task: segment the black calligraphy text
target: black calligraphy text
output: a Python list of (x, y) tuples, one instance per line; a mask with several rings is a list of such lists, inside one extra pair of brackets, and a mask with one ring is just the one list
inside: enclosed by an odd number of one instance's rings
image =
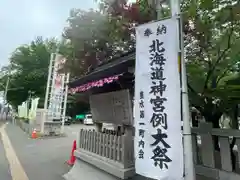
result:
[[(151, 144), (153, 154), (151, 158), (153, 160), (154, 166), (158, 167), (161, 169), (168, 169), (169, 165), (172, 161), (168, 155), (168, 151), (171, 147), (168, 142), (168, 115), (165, 111), (166, 109), (165, 105), (168, 99), (165, 95), (166, 90), (167, 92), (166, 78), (164, 75), (165, 66), (167, 62), (165, 57), (165, 53), (166, 49), (160, 35), (163, 35), (167, 33), (167, 29), (165, 25), (159, 25), (156, 30), (156, 34), (160, 38), (153, 39), (149, 47), (149, 55), (150, 55), (149, 59), (150, 71), (151, 71), (150, 76), (152, 83), (149, 90), (149, 96), (151, 96), (149, 101), (152, 106), (152, 114), (149, 120), (151, 126), (157, 130), (157, 134), (151, 134), (153, 141)], [(139, 146), (144, 146), (144, 144), (139, 142)], [(140, 137), (140, 131), (139, 134)]]

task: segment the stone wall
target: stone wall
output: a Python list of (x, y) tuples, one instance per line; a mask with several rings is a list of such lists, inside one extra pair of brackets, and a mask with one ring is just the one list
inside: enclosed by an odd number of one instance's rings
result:
[(40, 128), (37, 128), (37, 126), (34, 126), (34, 123), (30, 123), (29, 125), (28, 121), (22, 118), (16, 118), (15, 121), (16, 124), (25, 132), (30, 135), (31, 135), (34, 129), (36, 129), (36, 130), (40, 137), (41, 136), (57, 136), (61, 135), (61, 122), (45, 122), (45, 125), (44, 134), (40, 134)]
[(16, 118), (15, 121), (18, 126), (25, 132), (30, 135), (32, 133), (33, 127), (31, 127), (31, 125), (27, 122), (28, 121), (22, 118)]

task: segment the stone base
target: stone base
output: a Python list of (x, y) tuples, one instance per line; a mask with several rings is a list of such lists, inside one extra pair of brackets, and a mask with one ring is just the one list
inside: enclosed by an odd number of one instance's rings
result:
[(30, 135), (32, 131), (32, 128), (30, 124), (25, 122), (23, 119), (17, 118), (16, 120), (16, 124), (25, 132)]
[(38, 136), (39, 137), (43, 138), (52, 137), (61, 137), (65, 136), (65, 134), (61, 134), (61, 122), (45, 122), (45, 127), (44, 132), (42, 135), (40, 132), (40, 125), (35, 124), (31, 124), (27, 123), (22, 119), (19, 119), (19, 118), (15, 120), (15, 123), (25, 132), (26, 132), (30, 137), (34, 129), (36, 129)]
[(79, 149), (74, 152), (74, 154), (75, 156), (80, 159), (102, 170), (112, 175), (121, 179), (127, 179), (134, 176), (135, 175), (135, 171), (134, 164), (132, 167), (128, 168), (124, 168), (124, 166), (120, 163), (109, 159), (87, 151), (80, 149)]
[(80, 180), (78, 179), (87, 180), (119, 180), (119, 178), (113, 176), (91, 165), (83, 161), (78, 158), (77, 158), (74, 165), (68, 173), (63, 176), (65, 180)]
[(53, 136), (60, 135), (61, 133), (61, 122), (45, 122), (44, 125), (44, 135), (47, 136)]

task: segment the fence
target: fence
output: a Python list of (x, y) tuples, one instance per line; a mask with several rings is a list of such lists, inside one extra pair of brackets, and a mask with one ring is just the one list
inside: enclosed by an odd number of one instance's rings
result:
[[(200, 123), (199, 127), (192, 127), (194, 160), (196, 165), (196, 174), (204, 176), (210, 178), (224, 180), (240, 180), (239, 166), (240, 167), (239, 161), (240, 163), (240, 131), (231, 129), (218, 129), (212, 128), (212, 125), (208, 123)], [(233, 137), (236, 138), (236, 144), (233, 153), (230, 148), (230, 138), (232, 139)], [(219, 145), (220, 149), (220, 152), (215, 150), (214, 141), (214, 137), (216, 140), (217, 136)], [(232, 164), (232, 157), (235, 156), (237, 160)], [(200, 135), (200, 140), (199, 138)]]
[[(212, 128), (212, 124), (201, 122), (198, 127), (193, 127), (192, 129), (194, 161), (196, 166), (196, 174), (203, 179), (208, 178), (220, 180), (240, 180), (240, 130), (224, 129), (218, 129)], [(134, 168), (133, 138), (129, 135), (116, 135), (116, 133), (111, 134), (107, 133), (98, 132), (91, 130), (85, 130), (81, 129), (79, 136), (79, 141), (78, 143), (79, 153), (83, 155), (86, 154), (84, 159), (95, 165), (101, 169), (106, 171), (118, 177), (126, 177), (123, 175), (117, 175), (113, 173), (113, 171), (106, 167), (106, 161), (109, 166), (114, 166), (114, 161), (117, 164), (115, 169), (120, 171), (119, 166), (126, 170), (130, 167)], [(234, 138), (236, 138), (236, 144), (231, 152), (230, 141)], [(218, 141), (219, 147), (220, 150), (215, 150), (214, 141), (217, 137)], [(93, 158), (97, 159), (100, 161), (92, 161)], [(96, 165), (96, 163), (94, 162), (102, 161)], [(236, 161), (232, 161), (233, 158)], [(132, 170), (131, 173), (135, 173)]]
[(131, 136), (130, 138), (126, 135), (121, 135), (121, 136), (105, 133), (98, 132), (89, 130), (85, 130), (81, 129), (80, 133), (79, 142), (79, 148), (98, 155), (117, 162), (122, 164), (124, 168), (128, 168), (129, 167), (134, 166), (134, 160), (133, 143), (133, 139)]

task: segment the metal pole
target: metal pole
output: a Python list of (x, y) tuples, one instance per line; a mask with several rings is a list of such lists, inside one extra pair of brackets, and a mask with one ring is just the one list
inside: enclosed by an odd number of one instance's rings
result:
[(156, 0), (156, 2), (154, 3), (156, 3), (157, 17), (158, 20), (161, 20), (163, 17), (162, 11), (161, 4), (162, 1), (160, 0)]
[(65, 121), (66, 109), (67, 103), (68, 89), (69, 78), (70, 74), (68, 72), (66, 79), (65, 83), (64, 81), (65, 86), (65, 90), (64, 101), (63, 109), (62, 120), (61, 133), (64, 133), (64, 125)]
[(180, 41), (179, 46), (179, 50), (181, 67), (181, 71), (182, 90), (182, 108), (183, 128), (183, 133), (184, 153), (184, 164), (185, 176), (185, 180), (194, 180), (196, 179), (195, 168), (194, 169), (193, 154), (192, 141), (191, 132), (190, 119), (190, 115), (188, 93), (187, 83), (186, 68), (184, 56), (184, 49), (183, 32), (183, 28), (181, 15), (180, 6), (180, 0), (170, 0), (171, 4), (171, 9), (172, 17), (175, 17), (179, 19), (179, 24), (178, 28), (179, 40)]
[(44, 124), (46, 120), (48, 113), (47, 114), (48, 109), (48, 105), (49, 89), (50, 85), (51, 81), (50, 82), (52, 73), (53, 60), (55, 56), (56, 55), (52, 53), (50, 59), (48, 74), (47, 84), (46, 89), (45, 97), (44, 106), (44, 115), (42, 119), (41, 126), (41, 132), (43, 135), (44, 131)]
[(7, 95), (8, 91), (9, 83), (10, 80), (9, 75), (8, 75), (6, 84), (4, 93), (3, 106), (1, 110), (1, 117), (3, 120), (3, 115), (5, 107), (5, 105), (7, 101)]
[[(175, 17), (179, 19), (179, 25), (177, 30), (179, 35), (179, 48), (181, 63), (181, 67), (182, 95), (182, 108), (183, 128), (183, 134), (184, 154), (184, 169), (185, 175), (184, 179), (187, 180), (195, 180), (196, 178), (194, 165), (193, 160), (193, 150), (192, 146), (191, 129), (190, 124), (189, 105), (188, 94), (186, 74), (186, 67), (184, 57), (184, 48), (183, 39), (182, 24), (182, 20), (180, 14), (180, 0), (170, 0), (172, 17)], [(161, 0), (158, 0), (154, 3), (156, 3), (157, 13), (157, 19), (161, 21), (162, 15), (160, 3), (165, 1)]]
[(31, 103), (33, 92), (31, 91), (28, 92), (29, 95), (27, 103), (27, 113), (29, 120), (29, 124), (31, 120), (29, 117), (31, 110), (30, 111), (32, 104)]
[(7, 82), (5, 87), (4, 100), (5, 101), (7, 101), (7, 96), (9, 83), (10, 79), (8, 75)]
[(48, 107), (46, 106), (48, 106), (48, 102), (49, 90), (51, 77), (52, 73), (52, 69), (53, 61), (55, 55), (52, 53), (51, 56), (49, 66), (48, 75), (47, 84), (45, 97), (44, 106), (45, 111)]
[[(4, 105), (5, 107), (5, 104), (9, 104), (7, 102), (7, 96), (9, 88), (9, 85), (10, 79), (8, 75), (6, 86), (5, 88), (4, 99)], [(7, 120), (8, 113), (9, 109), (9, 105), (7, 105), (6, 119)]]

